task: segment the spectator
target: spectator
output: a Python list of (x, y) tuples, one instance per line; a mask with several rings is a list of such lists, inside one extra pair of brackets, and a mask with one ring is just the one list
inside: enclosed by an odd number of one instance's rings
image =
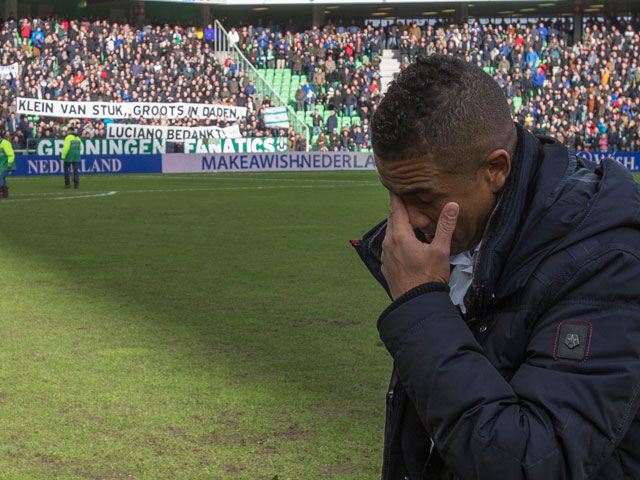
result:
[(326, 121), (326, 129), (327, 131), (330, 135), (336, 131), (338, 126), (338, 122), (336, 114), (334, 109), (330, 109), (330, 114), (328, 117)]
[(328, 151), (328, 142), (326, 136), (324, 132), (321, 132), (318, 137), (316, 142), (317, 150), (322, 151)]
[(240, 38), (238, 32), (237, 32), (235, 27), (232, 27), (230, 31), (228, 33), (228, 40), (230, 49), (232, 49), (237, 45), (240, 40)]
[(291, 63), (292, 74), (297, 75), (299, 75), (298, 76), (302, 74), (302, 57), (300, 53), (300, 50), (295, 50), (290, 59)]
[(297, 107), (297, 111), (303, 111), (304, 109), (305, 102), (306, 98), (306, 93), (302, 85), (299, 85), (297, 91), (296, 89), (295, 98)]
[(323, 119), (319, 114), (318, 110), (316, 108), (312, 117), (313, 133), (313, 137), (320, 135), (322, 128), (323, 122), (324, 124)]
[(313, 87), (308, 83), (310, 82), (305, 82), (305, 86), (303, 86), (303, 90), (305, 91), (305, 109), (306, 111), (310, 111), (312, 110), (315, 103), (315, 93)]
[(365, 134), (362, 129), (359, 125), (354, 126), (353, 141), (355, 145), (355, 146), (358, 151), (362, 150), (365, 146)]
[(209, 25), (204, 29), (203, 39), (208, 42), (212, 42), (216, 40), (215, 30), (214, 29), (211, 24), (207, 24)]
[(252, 80), (249, 80), (248, 84), (244, 87), (244, 92), (249, 98), (249, 96), (253, 96), (255, 93), (255, 88)]
[(346, 116), (351, 116), (356, 106), (357, 102), (356, 96), (352, 92), (350, 87), (347, 87), (345, 91), (344, 100), (344, 112)]

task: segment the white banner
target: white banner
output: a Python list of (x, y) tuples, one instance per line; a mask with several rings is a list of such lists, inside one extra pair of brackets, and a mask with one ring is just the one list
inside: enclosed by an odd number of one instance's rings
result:
[(282, 106), (283, 107), (269, 107), (264, 109), (264, 114), (265, 126), (268, 128), (289, 128), (289, 122), (286, 107)]
[(124, 103), (102, 102), (70, 102), (51, 100), (44, 100), (18, 97), (17, 102), (17, 112), (21, 114), (57, 117), (90, 118), (105, 118), (120, 119), (133, 118), (156, 119), (160, 118), (177, 119), (189, 118), (194, 119), (223, 119), (227, 121), (236, 121), (246, 117), (247, 108), (227, 105), (178, 103), (156, 103), (136, 102)]
[(12, 76), (15, 78), (18, 76), (19, 66), (19, 65), (16, 61), (16, 63), (9, 65), (0, 65), (0, 79), (4, 79), (8, 78)]
[(107, 125), (107, 138), (123, 138), (146, 139), (164, 139), (168, 141), (179, 142), (189, 139), (218, 138), (234, 138), (241, 137), (241, 133), (237, 124), (226, 128), (214, 127), (189, 127), (167, 126), (137, 125), (132, 125), (111, 123)]

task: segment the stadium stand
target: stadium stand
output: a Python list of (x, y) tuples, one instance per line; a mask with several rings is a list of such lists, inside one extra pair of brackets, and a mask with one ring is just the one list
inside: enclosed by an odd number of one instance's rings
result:
[[(516, 23), (412, 24), (397, 23), (376, 29), (371, 25), (328, 26), (299, 31), (292, 26), (267, 28), (248, 26), (231, 27), (228, 37), (312, 130), (312, 148), (319, 150), (370, 150), (369, 123), (381, 96), (380, 63), (384, 49), (391, 49), (405, 66), (417, 55), (443, 51), (478, 64), (503, 87), (515, 119), (533, 131), (557, 137), (573, 148), (588, 150), (640, 150), (637, 115), (640, 111), (639, 17), (588, 22), (581, 39), (571, 39), (569, 24), (562, 20), (550, 20), (533, 25)], [(15, 115), (15, 96), (48, 99), (122, 102), (137, 101), (214, 103), (247, 106), (250, 113), (239, 125), (243, 136), (289, 136), (289, 148), (305, 150), (305, 139), (293, 130), (267, 129), (264, 124), (263, 108), (274, 104), (267, 95), (257, 100), (250, 75), (239, 71), (232, 57), (220, 58), (213, 46), (219, 32), (213, 27), (147, 24), (141, 27), (98, 20), (68, 20), (53, 18), (9, 19), (0, 26), (0, 65), (20, 64), (19, 76), (0, 78), (0, 115), (18, 150), (33, 146), (33, 138), (61, 138), (67, 128), (63, 119)], [(82, 120), (82, 136), (103, 138), (108, 120)], [(191, 119), (171, 124), (187, 126), (228, 126), (223, 120), (198, 121)], [(136, 123), (164, 124), (162, 120), (129, 119)]]
[(477, 21), (470, 25), (416, 29), (415, 23), (410, 29), (394, 29), (394, 44), (399, 50), (404, 67), (418, 54), (445, 53), (458, 56), (481, 67), (501, 85), (511, 107), (515, 119), (533, 132), (553, 136), (572, 148), (580, 150), (612, 151), (621, 150), (639, 151), (640, 147), (638, 116), (640, 112), (640, 74), (639, 61), (640, 51), (639, 22), (637, 17), (631, 21), (619, 19), (604, 22), (588, 21), (581, 39), (571, 39), (569, 24), (561, 20), (528, 25), (517, 23), (505, 25), (480, 25)]

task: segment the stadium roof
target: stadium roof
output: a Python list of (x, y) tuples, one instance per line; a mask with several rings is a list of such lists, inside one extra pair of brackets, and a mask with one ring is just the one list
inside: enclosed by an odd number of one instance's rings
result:
[[(369, 4), (373, 5), (380, 4), (388, 5), (401, 4), (411, 4), (460, 3), (458, 4), (471, 3), (466, 0), (385, 0), (378, 1), (366, 0), (298, 0), (294, 1), (290, 0), (142, 0), (146, 1), (202, 4), (231, 6), (244, 5), (265, 5), (282, 4), (289, 5), (294, 4), (298, 5), (302, 4), (315, 5), (313, 4), (334, 5)], [(504, 3), (531, 3), (531, 0), (474, 0), (473, 4), (487, 3), (486, 4), (503, 2)], [(552, 4), (563, 3), (553, 1)]]
[(408, 18), (434, 15), (439, 16), (450, 13), (460, 8), (465, 8), (466, 14), (472, 17), (514, 16), (524, 14), (534, 17), (566, 16), (576, 13), (583, 13), (589, 16), (601, 14), (611, 15), (637, 11), (638, 0), (454, 0), (384, 0), (378, 1), (364, 0), (191, 0), (142, 0), (153, 4), (168, 3), (179, 3), (195, 6), (209, 6), (229, 12), (242, 11), (249, 13), (245, 7), (251, 6), (253, 11), (262, 11), (266, 14), (278, 12), (283, 8), (293, 16), (316, 6), (325, 9), (325, 14), (332, 13), (337, 17), (345, 18), (353, 14), (354, 19), (367, 18), (378, 10), (377, 16), (387, 15)]

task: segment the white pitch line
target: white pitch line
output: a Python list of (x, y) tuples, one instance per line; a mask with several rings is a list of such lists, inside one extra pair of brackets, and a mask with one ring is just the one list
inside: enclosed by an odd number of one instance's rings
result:
[[(62, 191), (60, 192), (38, 192), (19, 194), (15, 194), (18, 196), (36, 197), (45, 196), (59, 196), (66, 195), (68, 196), (72, 194), (74, 198), (81, 195), (80, 191), (76, 196), (75, 194), (74, 196), (72, 192), (66, 191)], [(14, 196), (11, 197), (14, 198)]]
[(103, 197), (110, 196), (114, 195), (118, 193), (117, 191), (111, 191), (109, 192), (99, 193), (95, 194), (77, 195), (61, 197), (53, 198), (13, 198), (11, 203), (20, 201), (24, 202), (26, 201), (49, 200), (64, 200), (86, 198)]
[[(355, 183), (330, 184), (286, 185), (260, 186), (214, 187), (192, 188), (156, 189), (120, 190), (101, 193), (60, 197), (55, 197), (51, 198), (51, 196), (64, 194), (64, 192), (58, 193), (41, 193), (25, 194), (26, 197), (34, 197), (32, 198), (19, 198), (13, 197), (12, 201), (58, 200), (85, 198), (102, 197), (115, 195), (116, 193), (122, 194), (158, 193), (181, 192), (218, 191), (243, 191), (266, 190), (291, 189), (306, 189), (337, 188), (350, 186), (363, 187), (380, 186), (378, 182), (353, 182)], [(36, 198), (38, 197), (50, 197), (48, 198)]]
[(145, 175), (129, 175), (129, 178), (160, 178), (170, 180), (178, 179), (191, 180), (199, 180), (230, 181), (248, 181), (271, 182), (286, 182), (303, 183), (314, 182), (351, 184), (356, 183), (363, 183), (363, 180), (350, 180), (328, 179), (308, 179), (280, 178), (266, 178), (248, 177), (246, 173), (232, 176), (232, 174), (225, 173), (220, 175), (213, 175), (209, 173), (207, 174), (162, 174), (161, 176)]
[[(222, 191), (265, 190), (288, 189), (307, 189), (330, 188), (339, 188), (347, 185), (335, 185), (324, 184), (322, 185), (286, 185), (264, 186), (227, 187), (197, 188), (156, 189), (126, 190), (120, 190), (119, 193), (156, 193), (179, 192), (215, 191)], [(364, 183), (352, 184), (347, 186), (378, 186), (379, 184), (375, 182)]]

